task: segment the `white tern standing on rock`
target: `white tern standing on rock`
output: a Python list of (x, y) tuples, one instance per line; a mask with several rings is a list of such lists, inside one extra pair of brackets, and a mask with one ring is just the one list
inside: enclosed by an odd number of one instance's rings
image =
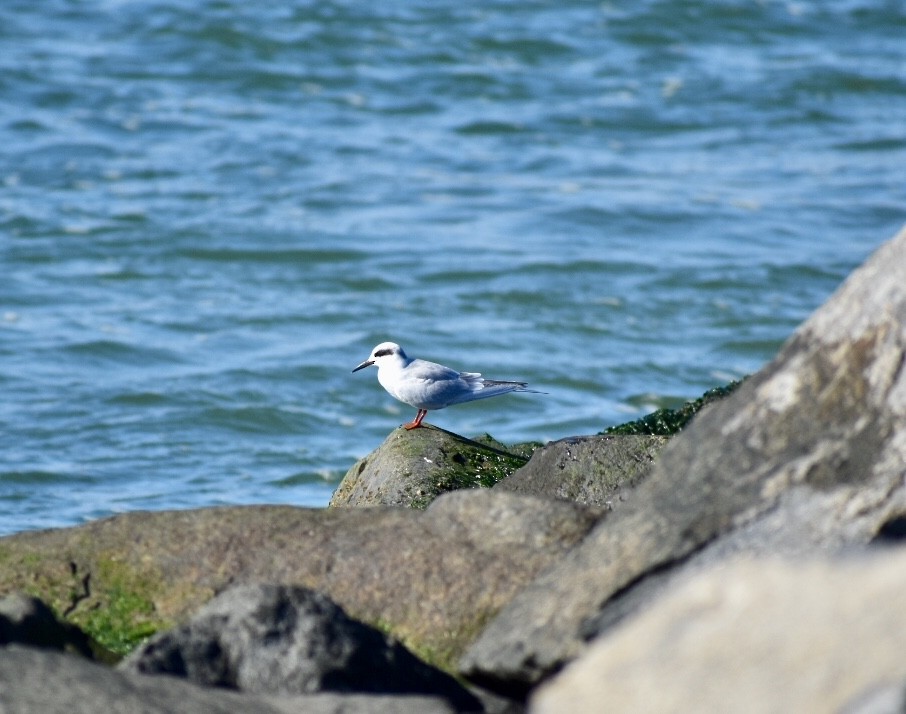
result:
[(414, 421), (403, 425), (407, 430), (420, 427), (428, 411), (441, 409), (455, 404), (477, 400), (514, 392), (542, 393), (527, 388), (527, 383), (484, 379), (480, 373), (460, 372), (448, 367), (425, 360), (409, 358), (398, 344), (391, 342), (383, 342), (375, 347), (368, 358), (352, 370), (354, 372), (372, 365), (378, 366), (378, 380), (387, 392), (399, 401), (419, 409)]

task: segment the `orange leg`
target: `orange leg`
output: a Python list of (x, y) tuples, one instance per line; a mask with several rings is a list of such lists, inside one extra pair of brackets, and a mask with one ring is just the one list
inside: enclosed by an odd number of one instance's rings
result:
[(423, 409), (419, 409), (417, 415), (413, 421), (409, 423), (404, 424), (403, 427), (408, 430), (414, 429), (420, 427), (424, 418), (427, 414), (428, 410)]

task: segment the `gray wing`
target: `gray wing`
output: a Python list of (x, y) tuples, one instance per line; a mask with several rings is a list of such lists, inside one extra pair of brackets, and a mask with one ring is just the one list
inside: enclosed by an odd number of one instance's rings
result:
[(527, 387), (527, 383), (523, 382), (492, 380), (483, 378), (480, 373), (463, 372), (458, 375), (467, 388), (459, 396), (449, 403), (453, 404), (477, 400), (519, 391), (532, 392)]
[(483, 379), (480, 373), (460, 372), (439, 364), (416, 359), (407, 368), (407, 380), (398, 387), (396, 397), (402, 401), (413, 406), (430, 410), (436, 410), (452, 405), (500, 395), (516, 391), (534, 391), (527, 389), (527, 383)]

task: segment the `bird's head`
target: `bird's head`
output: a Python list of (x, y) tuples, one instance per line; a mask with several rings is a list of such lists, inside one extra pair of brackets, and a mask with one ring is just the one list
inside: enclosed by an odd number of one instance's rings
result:
[(374, 347), (368, 359), (364, 361), (352, 370), (354, 372), (372, 365), (377, 365), (379, 369), (381, 365), (394, 361), (401, 361), (406, 364), (409, 360), (402, 348), (398, 344), (391, 342), (384, 342)]

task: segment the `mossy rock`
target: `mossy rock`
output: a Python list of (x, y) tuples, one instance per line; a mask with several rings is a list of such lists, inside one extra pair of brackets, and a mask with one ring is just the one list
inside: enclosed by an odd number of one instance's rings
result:
[(125, 654), (149, 634), (185, 621), (217, 593), (235, 584), (268, 582), (303, 586), (325, 593), (355, 619), (381, 626), (423, 657), (449, 670), (483, 625), (524, 586), (584, 537), (595, 521), (595, 513), (576, 504), (542, 500), (477, 488), (457, 491), (436, 499), (427, 511), (393, 507), (319, 509), (284, 506), (249, 506), (123, 514), (73, 528), (22, 533), (0, 538), (0, 595), (22, 590), (46, 602), (62, 620), (77, 624), (111, 649)]
[(660, 409), (637, 420), (610, 427), (599, 433), (610, 435), (644, 435), (671, 436), (681, 431), (700, 410), (713, 402), (718, 401), (728, 396), (742, 384), (744, 378), (721, 387), (717, 387), (707, 391), (697, 399), (688, 401), (676, 409)]
[(535, 445), (521, 445), (515, 448), (508, 447), (487, 435), (469, 439), (433, 426), (410, 430), (399, 428), (393, 431), (379, 448), (356, 463), (347, 473), (330, 501), (330, 507), (347, 506), (395, 505), (423, 509), (442, 493), (469, 488), (490, 488), (526, 463)]
[[(96, 538), (94, 523), (78, 529), (60, 529), (22, 533), (0, 541), (0, 594), (20, 591), (38, 598), (47, 604), (60, 620), (78, 627), (115, 656), (123, 656), (149, 636), (174, 624), (173, 611), (168, 612), (167, 602), (172, 602), (174, 595), (161, 572), (150, 560), (134, 559), (130, 546), (135, 539), (124, 533), (109, 534), (109, 520), (103, 538)], [(181, 602), (187, 596), (200, 604), (212, 594), (208, 589), (195, 594), (183, 593), (177, 598)]]

